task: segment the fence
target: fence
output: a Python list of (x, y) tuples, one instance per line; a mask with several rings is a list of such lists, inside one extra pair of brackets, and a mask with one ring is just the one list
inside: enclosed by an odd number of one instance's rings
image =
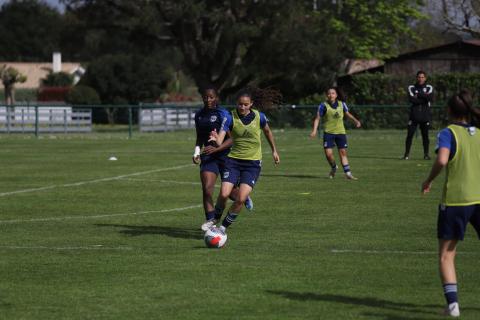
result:
[(30, 133), (35, 132), (36, 135), (41, 132), (56, 133), (82, 132), (92, 132), (92, 114), (91, 109), (74, 108), (69, 106), (19, 106), (17, 105), (12, 107), (0, 106), (0, 132), (11, 133)]
[(187, 107), (167, 107), (165, 108), (151, 107), (146, 110), (144, 106), (139, 109), (138, 121), (139, 125), (139, 131), (144, 132), (167, 131), (171, 130), (191, 128), (195, 128), (194, 119), (195, 113), (198, 107), (193, 108)]
[[(113, 109), (121, 110), (126, 117), (118, 118), (116, 124), (128, 124), (128, 136), (131, 137), (135, 127), (140, 132), (148, 133), (169, 131), (180, 129), (194, 128), (194, 113), (203, 106), (153, 105), (127, 105), (121, 106), (103, 105), (81, 106), (49, 106), (45, 105), (25, 106), (17, 105), (13, 107), (0, 106), (0, 132), (9, 133), (24, 133), (33, 132), (37, 135), (44, 132), (55, 133), (88, 132), (95, 131), (95, 114), (106, 113)], [(351, 105), (350, 112), (360, 119), (364, 129), (404, 129), (407, 123), (409, 110), (407, 105)], [(272, 128), (310, 128), (318, 106), (308, 105), (284, 105), (265, 112)], [(446, 111), (444, 107), (434, 106), (432, 110), (432, 122), (433, 128), (439, 128), (446, 124)], [(345, 121), (347, 128), (352, 126), (351, 121)], [(233, 105), (226, 108), (232, 109)]]

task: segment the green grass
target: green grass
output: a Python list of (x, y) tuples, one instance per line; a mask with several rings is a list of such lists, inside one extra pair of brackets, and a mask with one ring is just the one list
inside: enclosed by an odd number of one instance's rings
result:
[[(351, 130), (349, 137), (349, 156), (352, 169), (359, 181), (347, 181), (340, 175), (333, 180), (325, 179), (329, 169), (322, 152), (321, 143), (307, 138), (308, 131), (275, 132), (282, 162), (276, 169), (269, 154), (265, 154), (262, 176), (253, 194), (256, 210), (252, 213), (243, 212), (230, 231), (227, 246), (220, 250), (205, 248), (199, 227), (203, 220), (198, 168), (190, 164), (194, 141), (194, 131), (136, 135), (129, 141), (124, 133), (53, 136), (1, 135), (0, 208), (0, 313), (2, 319), (282, 319), (438, 319), (444, 300), (437, 269), (436, 244), (436, 210), (442, 182), (441, 176), (435, 183), (432, 195), (420, 196), (420, 184), (428, 173), (431, 162), (421, 160), (421, 140), (415, 139), (411, 161), (401, 161), (405, 132)], [(473, 228), (469, 227), (466, 239), (460, 246), (457, 261), (462, 319), (480, 319), (480, 276), (478, 272), (479, 247)], [(165, 210), (191, 206), (195, 208), (166, 212)], [(112, 154), (118, 157), (119, 161), (107, 161)]]

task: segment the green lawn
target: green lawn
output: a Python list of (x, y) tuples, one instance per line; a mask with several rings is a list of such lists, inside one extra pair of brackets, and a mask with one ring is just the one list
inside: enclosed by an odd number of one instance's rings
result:
[[(411, 161), (401, 161), (405, 131), (351, 131), (349, 137), (349, 156), (352, 169), (359, 181), (346, 181), (341, 174), (332, 180), (326, 178), (329, 168), (324, 158), (320, 141), (309, 140), (307, 130), (275, 131), (282, 163), (275, 169), (265, 142), (263, 173), (253, 194), (255, 209), (253, 213), (243, 212), (228, 232), (229, 239), (225, 248), (218, 250), (205, 248), (199, 227), (203, 221), (198, 168), (190, 164), (194, 141), (194, 131), (136, 135), (129, 141), (124, 133), (54, 136), (0, 135), (0, 276), (0, 319), (390, 319), (439, 319), (444, 300), (437, 269), (436, 244), (436, 210), (443, 178), (439, 178), (429, 196), (420, 196), (420, 185), (430, 169), (431, 161), (422, 161), (421, 140), (415, 139)], [(469, 227), (466, 241), (460, 245), (457, 261), (462, 319), (480, 319), (479, 243), (473, 229)], [(119, 161), (107, 161), (114, 154)]]

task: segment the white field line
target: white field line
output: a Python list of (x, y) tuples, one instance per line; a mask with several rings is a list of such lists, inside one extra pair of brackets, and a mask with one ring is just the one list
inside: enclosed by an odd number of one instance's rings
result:
[(60, 185), (54, 185), (36, 188), (32, 188), (8, 192), (0, 193), (0, 197), (8, 196), (11, 195), (31, 192), (47, 190), (56, 188), (69, 187), (74, 187), (83, 185), (96, 183), (117, 180), (130, 177), (148, 174), (157, 172), (175, 170), (188, 167), (194, 166), (194, 164), (187, 164), (189, 165), (184, 165), (166, 168), (163, 168), (146, 171), (117, 176), (99, 179), (83, 181), (72, 183)]
[(147, 179), (129, 178), (124, 178), (121, 180), (134, 181), (138, 181), (157, 182), (173, 184), (196, 185), (194, 186), (201, 185), (201, 182), (191, 182), (179, 181), (171, 180), (153, 179)]
[(42, 222), (57, 221), (79, 219), (93, 219), (110, 217), (114, 217), (134, 215), (143, 215), (153, 213), (166, 213), (170, 212), (183, 211), (196, 208), (202, 207), (202, 205), (193, 205), (184, 207), (168, 209), (159, 210), (143, 211), (126, 213), (108, 214), (97, 215), (77, 216), (52, 217), (29, 219), (2, 220), (0, 220), (0, 224), (6, 224), (36, 222)]
[[(376, 254), (381, 255), (379, 254), (394, 255), (438, 255), (438, 251), (415, 251), (393, 250), (360, 250), (340, 249), (333, 249), (329, 251), (332, 253), (340, 253), (340, 254), (344, 253), (363, 254)], [(472, 252), (458, 252), (456, 253), (460, 254), (476, 255), (480, 253)]]
[(82, 250), (131, 250), (134, 248), (130, 247), (105, 247), (102, 245), (94, 245), (92, 246), (88, 246), (66, 247), (59, 247), (37, 246), (0, 246), (0, 250), (4, 249), (5, 250), (51, 250), (62, 251), (71, 250), (75, 251)]

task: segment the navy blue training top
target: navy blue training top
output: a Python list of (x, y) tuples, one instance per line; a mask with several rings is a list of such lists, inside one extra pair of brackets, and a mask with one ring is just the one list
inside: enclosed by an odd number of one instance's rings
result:
[[(197, 138), (200, 143), (200, 147), (205, 146), (212, 145), (216, 145), (214, 141), (208, 142), (210, 135), (211, 131), (215, 130), (219, 132), (227, 120), (227, 118), (230, 114), (228, 111), (218, 106), (213, 109), (207, 108), (203, 108), (199, 110), (195, 113), (195, 125), (197, 134)], [(220, 154), (225, 154), (229, 152), (229, 148), (219, 153)]]

